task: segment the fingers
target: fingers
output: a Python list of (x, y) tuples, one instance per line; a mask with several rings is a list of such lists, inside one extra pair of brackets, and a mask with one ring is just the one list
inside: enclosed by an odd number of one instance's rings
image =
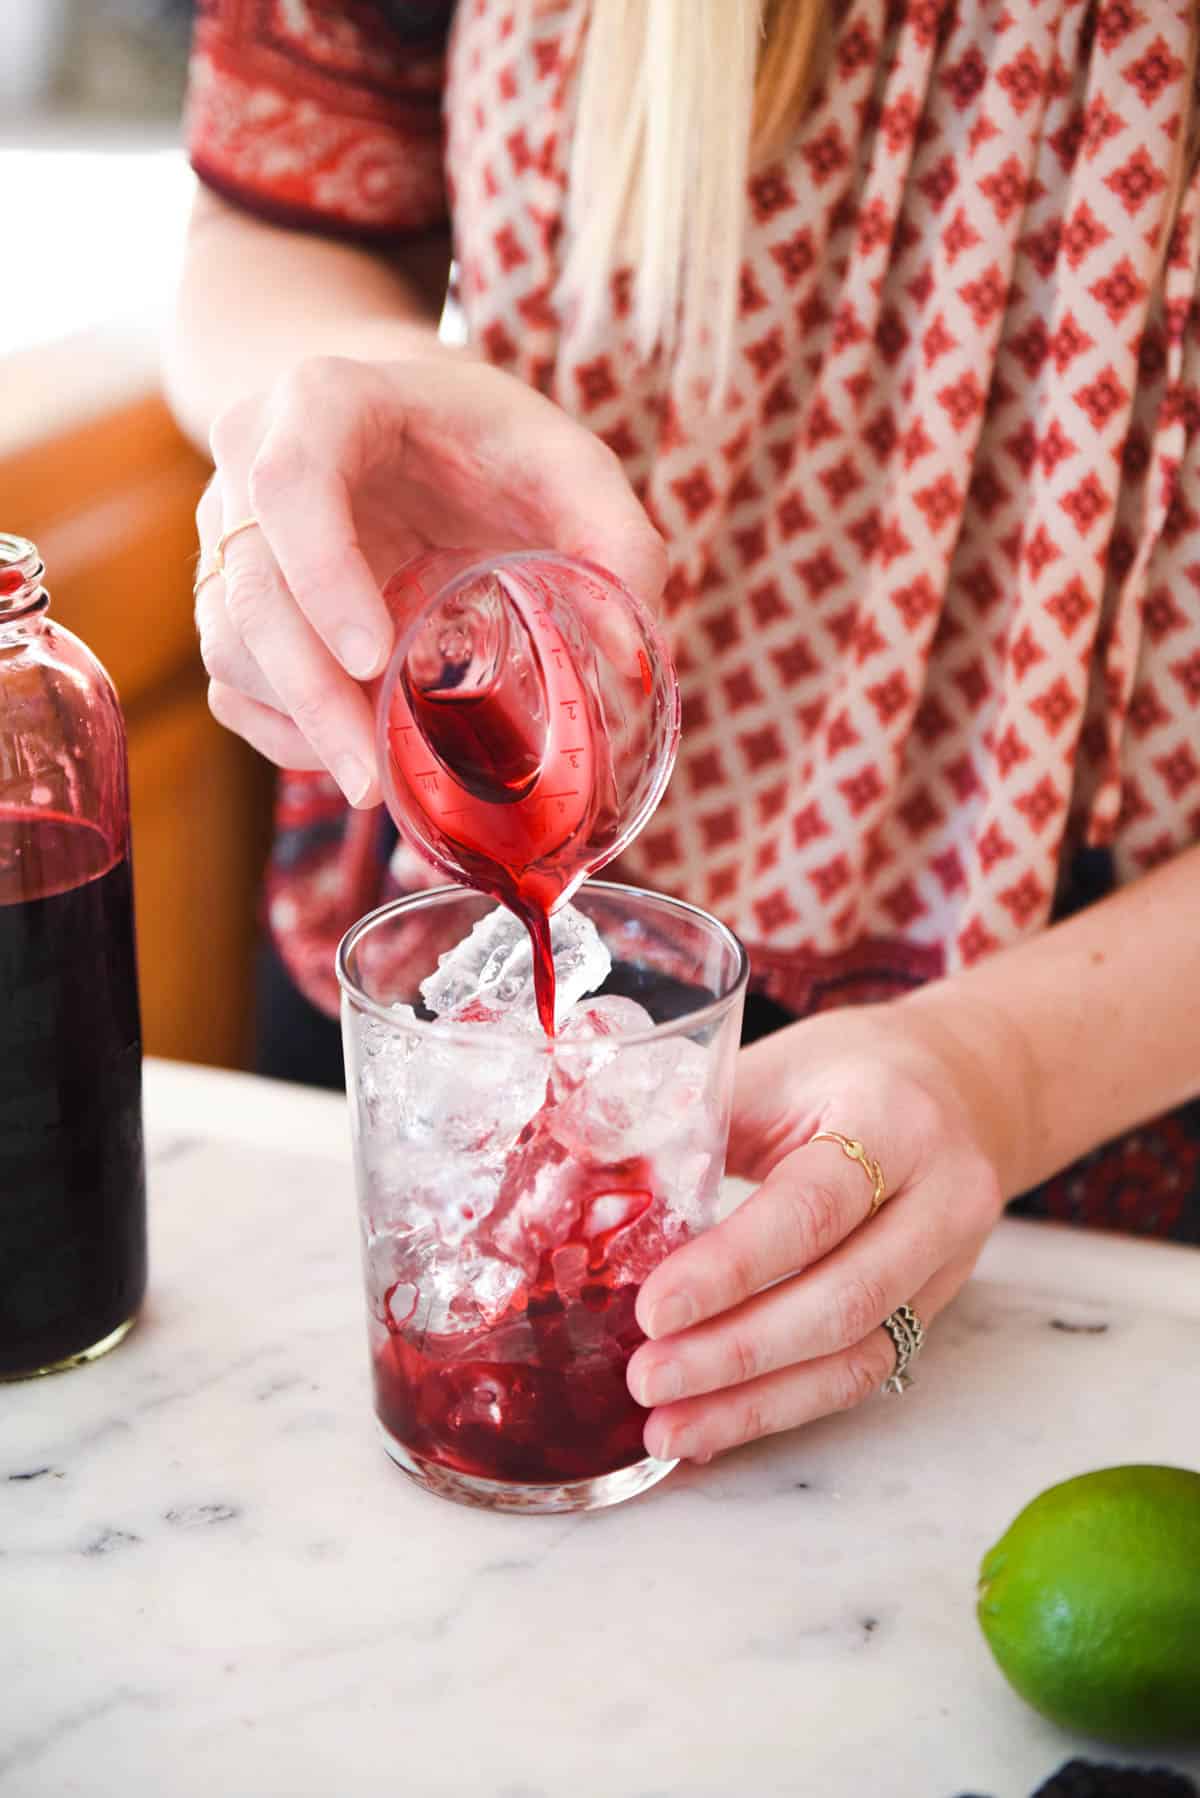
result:
[[(644, 1430), (647, 1452), (661, 1459), (689, 1458), (700, 1461), (763, 1436), (788, 1430), (835, 1412), (851, 1409), (879, 1392), (896, 1367), (895, 1348), (887, 1332), (878, 1327), (854, 1345), (835, 1354), (781, 1369), (719, 1394), (685, 1400), (654, 1411)], [(927, 1330), (967, 1278), (975, 1256), (971, 1255), (943, 1267), (914, 1295), (901, 1302), (910, 1303)]]
[[(329, 770), (353, 805), (375, 804), (379, 797), (372, 709), (359, 683), (381, 673), (395, 633), (371, 564), (393, 563), (428, 541), (535, 543), (600, 562), (650, 605), (659, 598), (665, 573), (664, 549), (611, 451), (551, 403), (500, 373), (446, 357), (368, 366), (329, 358), (304, 363), (266, 398), (247, 400), (219, 418), (211, 436), (218, 475), (197, 516), (206, 567), (222, 537), (252, 518), (260, 528), (240, 531), (226, 542), (223, 577), (206, 581), (196, 602), (202, 652), (214, 684), (213, 709), (276, 759), (316, 761)], [(369, 557), (356, 537), (356, 518), (368, 519)], [(296, 732), (283, 729), (260, 708), (277, 711)]]
[(566, 460), (547, 455), (537, 469), (537, 493), (544, 522), (542, 534), (550, 546), (608, 569), (627, 589), (653, 611), (659, 604), (667, 574), (666, 547), (633, 493), (620, 462), (598, 439), (581, 436), (582, 441), (572, 444)]
[[(211, 709), (270, 757), (287, 765), (327, 767), (352, 805), (372, 805), (379, 799), (372, 710), (366, 694), (331, 652), (331, 644), (360, 678), (380, 671), (391, 649), (391, 623), (375, 582), (354, 540), (353, 519), (344, 476), (352, 400), (339, 401), (321, 363), (304, 369), (267, 403), (258, 398), (231, 409), (213, 429), (212, 444), (218, 472), (196, 515), (205, 566), (211, 566), (218, 540), (226, 533), (223, 574), (202, 583), (196, 609), (203, 657), (214, 684)], [(297, 409), (305, 404), (315, 408), (320, 425), (321, 456), (310, 450), (314, 429), (301, 430)], [(263, 715), (263, 707), (278, 711), (284, 723)], [(258, 529), (236, 530), (252, 518)]]
[(743, 1383), (801, 1361), (817, 1360), (854, 1346), (870, 1335), (888, 1314), (930, 1279), (938, 1267), (960, 1249), (925, 1193), (896, 1200), (872, 1222), (800, 1276), (782, 1281), (731, 1310), (683, 1334), (643, 1345), (630, 1361), (629, 1385), (638, 1402), (650, 1406)]
[[(674, 1334), (738, 1305), (773, 1282), (821, 1260), (866, 1220), (873, 1196), (871, 1178), (833, 1143), (810, 1143), (783, 1158), (755, 1194), (720, 1225), (686, 1245), (655, 1270), (642, 1287), (637, 1308), (638, 1323), (651, 1339)], [(883, 1167), (896, 1192), (912, 1173), (911, 1160), (894, 1140), (881, 1141)]]
[(196, 522), (199, 545), (199, 552), (197, 560), (197, 579), (212, 563), (213, 556), (222, 528), (223, 509), (218, 476), (214, 474), (205, 488), (196, 510)]
[[(197, 506), (196, 519), (199, 548), (194, 604), (194, 617), (202, 663), (210, 677), (210, 709), (229, 729), (239, 729), (233, 721), (235, 697), (240, 694), (281, 713), (281, 702), (230, 622), (226, 609), (224, 580), (215, 571), (216, 548), (224, 525), (219, 474), (213, 476)], [(280, 761), (280, 765), (298, 767), (313, 766), (313, 753), (294, 730), (290, 749), (304, 758), (299, 761)], [(264, 734), (260, 728), (252, 742), (263, 754), (269, 754), (259, 739)], [(282, 747), (286, 739), (273, 727), (268, 734)]]
[(391, 396), (401, 415), (406, 474), (424, 483), (435, 468), (439, 500), (475, 522), (474, 542), (481, 524), (493, 540), (553, 549), (594, 562), (609, 570), (649, 607), (657, 606), (668, 573), (664, 544), (635, 495), (618, 458), (602, 442), (552, 402), (500, 371), (449, 358), (431, 362), (392, 365), (388, 371)]
[(223, 583), (225, 615), (286, 713), (323, 766), (329, 769), (352, 806), (374, 803), (378, 800), (372, 714), (365, 693), (339, 668), (313, 628), (294, 603), (262, 531), (240, 532), (226, 547)]
[(211, 576), (197, 589), (194, 614), (202, 662), (212, 681), (241, 693), (279, 712), (282, 707), (278, 696), (230, 623), (225, 606), (225, 586), (219, 576)]
[[(644, 1344), (630, 1360), (629, 1385), (638, 1402), (651, 1406), (748, 1382), (794, 1363), (819, 1359), (849, 1349), (869, 1335), (908, 1295), (924, 1286), (941, 1266), (955, 1262), (986, 1234), (995, 1197), (995, 1177), (982, 1160), (947, 1154), (936, 1180), (926, 1179), (885, 1206), (875, 1219), (798, 1273), (692, 1329)], [(766, 1199), (771, 1212), (782, 1211), (788, 1184), (770, 1180), (756, 1197)], [(701, 1248), (719, 1235), (716, 1230), (689, 1247)], [(788, 1159), (799, 1162), (807, 1150)]]
[(241, 736), (262, 755), (280, 767), (292, 770), (320, 770), (325, 765), (295, 726), (275, 708), (260, 703), (228, 685), (213, 679), (209, 684), (208, 701), (213, 717), (226, 728)]
[[(360, 422), (360, 373), (354, 364), (322, 361), (306, 364), (285, 386), (277, 402), (275, 416), (247, 473), (248, 515), (259, 520), (292, 598), (321, 640), (355, 681), (369, 680), (382, 672), (392, 648), (393, 626), (378, 585), (357, 543), (354, 519), (344, 472), (355, 456), (351, 439)], [(313, 448), (312, 416), (321, 419), (320, 453)]]

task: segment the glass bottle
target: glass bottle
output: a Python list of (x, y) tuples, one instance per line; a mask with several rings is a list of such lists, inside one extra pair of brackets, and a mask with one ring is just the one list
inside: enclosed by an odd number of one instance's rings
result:
[(101, 1355), (127, 1335), (143, 1298), (146, 1274), (145, 1180), (141, 1104), (141, 1045), (129, 847), (129, 813), (125, 729), (115, 690), (103, 667), (76, 637), (50, 620), (41, 559), (30, 541), (0, 534), (0, 1378), (20, 1378), (67, 1368)]

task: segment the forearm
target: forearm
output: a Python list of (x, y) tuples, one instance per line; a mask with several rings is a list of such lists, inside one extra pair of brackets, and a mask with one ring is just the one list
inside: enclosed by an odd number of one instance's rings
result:
[(1007, 1198), (1027, 1190), (1094, 1147), (1200, 1093), (1200, 845), (1100, 904), (971, 969), (923, 989), (902, 1002), (915, 1022), (934, 1034), (967, 1070), (975, 1108), (983, 1119)]
[(264, 224), (201, 189), (193, 211), (173, 328), (167, 348), (165, 373), (169, 400), (183, 428), (205, 451), (213, 419), (238, 401), (263, 389), (305, 357), (326, 355), (388, 360), (433, 344), (450, 260), (446, 240), (416, 243), (395, 259), (366, 249)]

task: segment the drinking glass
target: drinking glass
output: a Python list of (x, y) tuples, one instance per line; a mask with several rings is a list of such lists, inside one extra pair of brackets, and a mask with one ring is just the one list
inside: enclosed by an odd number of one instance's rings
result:
[(494, 1022), (444, 1024), (420, 1014), (420, 984), (492, 906), (482, 895), (447, 887), (400, 900), (367, 915), (343, 940), (338, 959), (377, 1419), (385, 1449), (421, 1486), (454, 1500), (500, 1510), (550, 1512), (597, 1508), (635, 1495), (661, 1480), (673, 1466), (645, 1455), (644, 1412), (626, 1389), (626, 1364), (643, 1337), (634, 1316), (639, 1285), (667, 1254), (715, 1221), (747, 973), (746, 953), (727, 927), (685, 903), (632, 888), (594, 881), (580, 889), (573, 904), (595, 924), (613, 962), (599, 994), (577, 1001), (555, 1036)]

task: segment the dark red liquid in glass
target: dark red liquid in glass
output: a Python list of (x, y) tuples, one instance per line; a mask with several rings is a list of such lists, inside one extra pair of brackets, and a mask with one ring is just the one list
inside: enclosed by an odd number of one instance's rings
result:
[(141, 1056), (130, 870), (126, 857), (115, 859), (103, 833), (78, 820), (0, 808), (0, 1374), (32, 1371), (94, 1346), (135, 1313), (143, 1297), (146, 1273), (144, 1167), (141, 1114)]
[[(581, 1170), (577, 1219), (568, 1241), (543, 1255), (534, 1278), (518, 1290), (501, 1318), (479, 1332), (426, 1333), (388, 1317), (389, 1336), (376, 1352), (374, 1372), (378, 1416), (394, 1438), (419, 1457), (480, 1478), (543, 1485), (599, 1477), (644, 1459), (643, 1427), (648, 1412), (633, 1400), (624, 1378), (629, 1357), (645, 1338), (634, 1316), (640, 1281), (630, 1273), (649, 1270), (685, 1238), (681, 1224), (664, 1228), (645, 1161), (617, 1170)], [(565, 1297), (553, 1266), (566, 1249), (578, 1255), (578, 1275)], [(608, 1230), (590, 1228), (597, 1202), (618, 1220)]]

